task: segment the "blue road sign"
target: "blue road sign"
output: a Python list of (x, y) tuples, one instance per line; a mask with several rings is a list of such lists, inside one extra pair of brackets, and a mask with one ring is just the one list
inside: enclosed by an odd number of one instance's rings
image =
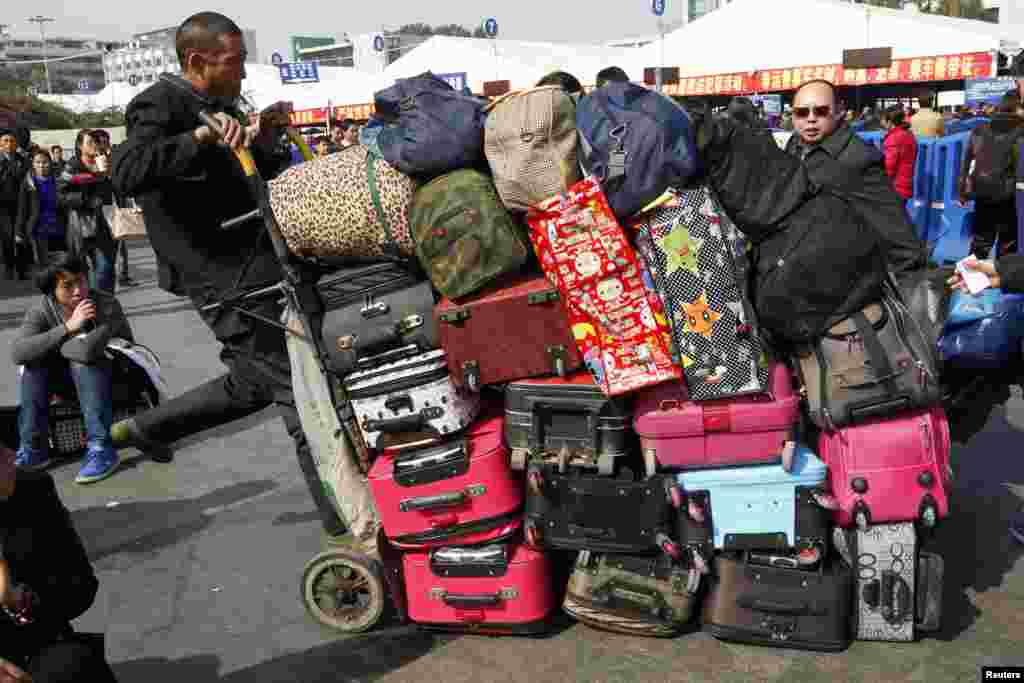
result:
[(484, 31), (488, 37), (495, 37), (498, 32), (498, 24), (495, 18), (487, 18), (484, 23)]
[(314, 83), (319, 82), (318, 65), (316, 62), (293, 62), (291, 63), (283, 63), (278, 66), (281, 78), (282, 84)]
[(666, 0), (651, 0), (651, 7), (653, 14), (660, 17), (664, 14), (666, 7)]
[(89, 91), (91, 88), (90, 80), (83, 79), (78, 81), (77, 85), (79, 91)]
[(384, 51), (385, 47), (385, 42), (383, 36), (378, 35), (373, 38), (373, 47), (375, 51), (380, 52)]
[(271, 57), (271, 63), (275, 66), (279, 66), (284, 63), (284, 59), (282, 55), (278, 52), (274, 52)]

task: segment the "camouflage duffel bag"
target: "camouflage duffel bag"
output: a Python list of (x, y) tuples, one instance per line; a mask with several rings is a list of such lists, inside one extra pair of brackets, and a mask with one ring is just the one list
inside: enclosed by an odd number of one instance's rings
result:
[(491, 178), (475, 170), (461, 169), (436, 178), (416, 191), (409, 214), (418, 259), (437, 290), (450, 299), (458, 299), (479, 290), (503, 274), (520, 270), (526, 263), (531, 253), (526, 227), (515, 222), (500, 200)]
[(291, 252), (299, 256), (338, 260), (347, 259), (360, 260), (413, 255), (413, 244), (409, 228), (409, 208), (416, 186), (415, 181), (392, 167), (384, 160), (369, 153), (366, 147), (356, 145), (335, 154), (291, 167), (269, 183), (270, 203), (284, 238)]

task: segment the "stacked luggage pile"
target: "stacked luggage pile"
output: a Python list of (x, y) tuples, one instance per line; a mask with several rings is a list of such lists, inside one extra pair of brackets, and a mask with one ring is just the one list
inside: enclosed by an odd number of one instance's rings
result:
[[(378, 94), (379, 125), (369, 127), (368, 144), (291, 169), (270, 185), (278, 218), (291, 250), (310, 258), (377, 259), (378, 263), (339, 270), (320, 282), (326, 305), (321, 331), (351, 409), (348, 413), (387, 539), (401, 551), (408, 616), (422, 626), (488, 633), (528, 633), (546, 630), (560, 608), (587, 626), (635, 634), (670, 637), (702, 624), (715, 637), (742, 642), (822, 650), (842, 650), (852, 639), (905, 641), (939, 626), (943, 560), (920, 545), (949, 509), (949, 433), (936, 380), (935, 353), (896, 290), (784, 358), (767, 345), (747, 297), (748, 245), (706, 185), (687, 186), (697, 164), (686, 112), (665, 97), (632, 84), (612, 83), (577, 102), (556, 87), (537, 88), (483, 104), (425, 73)], [(577, 553), (571, 577), (556, 586), (554, 561), (563, 552)], [(308, 211), (313, 202), (351, 207), (346, 215)]]

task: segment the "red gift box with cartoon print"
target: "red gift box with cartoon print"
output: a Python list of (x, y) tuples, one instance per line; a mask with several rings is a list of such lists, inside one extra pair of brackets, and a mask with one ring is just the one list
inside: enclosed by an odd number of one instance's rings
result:
[(578, 182), (567, 191), (544, 202), (529, 215), (530, 237), (546, 275), (560, 290), (578, 348), (597, 385), (609, 396), (619, 395), (682, 377), (682, 371), (673, 361), (671, 334), (663, 305), (645, 265), (628, 242), (595, 178), (591, 177)]

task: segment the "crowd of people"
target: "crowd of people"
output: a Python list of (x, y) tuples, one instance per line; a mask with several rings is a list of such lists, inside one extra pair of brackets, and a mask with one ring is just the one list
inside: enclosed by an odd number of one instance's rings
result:
[(89, 262), (93, 287), (114, 294), (116, 283), (126, 288), (137, 284), (128, 271), (128, 243), (113, 238), (111, 227), (113, 207), (126, 205), (126, 199), (113, 191), (110, 179), (111, 140), (108, 132), (102, 129), (82, 129), (77, 134), (73, 157), (65, 160), (62, 146), (54, 145), (47, 149), (31, 142), (29, 130), (0, 129), (0, 260), (6, 280), (26, 280), (34, 270), (43, 269), (62, 251), (81, 256)]

